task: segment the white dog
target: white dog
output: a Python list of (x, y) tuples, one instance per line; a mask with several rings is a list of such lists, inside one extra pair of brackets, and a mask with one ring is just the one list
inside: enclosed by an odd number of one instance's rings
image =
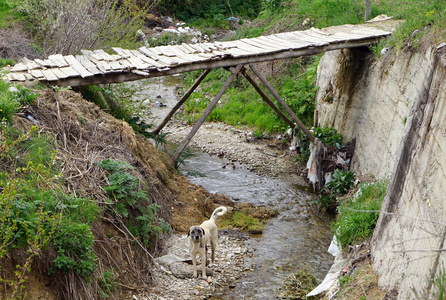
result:
[(210, 241), (211, 249), (211, 256), (212, 264), (214, 261), (214, 254), (216, 247), (218, 239), (218, 230), (215, 222), (218, 216), (224, 215), (227, 211), (226, 207), (221, 206), (215, 209), (211, 216), (209, 220), (205, 221), (199, 226), (193, 226), (189, 229), (188, 233), (189, 241), (189, 249), (193, 264), (194, 269), (193, 274), (194, 277), (197, 277), (197, 262), (196, 255), (199, 254), (201, 258), (202, 274), (202, 278), (206, 279), (206, 272), (207, 250), (208, 244)]

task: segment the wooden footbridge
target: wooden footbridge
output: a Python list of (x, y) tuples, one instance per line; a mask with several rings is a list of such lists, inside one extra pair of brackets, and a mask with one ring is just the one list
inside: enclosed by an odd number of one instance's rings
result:
[[(327, 51), (339, 49), (367, 46), (391, 34), (391, 32), (364, 25), (344, 25), (320, 29), (313, 28), (308, 30), (282, 33), (254, 38), (223, 42), (212, 42), (196, 44), (186, 44), (148, 48), (142, 47), (136, 50), (113, 48), (116, 54), (109, 54), (102, 50), (82, 50), (82, 55), (51, 55), (46, 59), (29, 60), (25, 58), (15, 65), (11, 69), (4, 77), (8, 81), (21, 83), (37, 81), (54, 86), (69, 86), (73, 87), (122, 82), (175, 74), (196, 70), (204, 70), (204, 72), (184, 95), (158, 127), (154, 131), (157, 135), (174, 114), (212, 69), (225, 68), (231, 72), (225, 83), (174, 155), (172, 159), (176, 160), (216, 105), (223, 94), (237, 74), (243, 74), (268, 104), (292, 127), (297, 124), (313, 142), (314, 137), (285, 103), (278, 94), (253, 65), (254, 63), (313, 55)], [(246, 71), (246, 64), (276, 99), (292, 119), (291, 121), (268, 97), (260, 88), (256, 82)]]

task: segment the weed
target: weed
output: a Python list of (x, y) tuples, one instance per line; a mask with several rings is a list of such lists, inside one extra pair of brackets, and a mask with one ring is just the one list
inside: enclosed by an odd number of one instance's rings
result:
[(0, 68), (1, 68), (8, 65), (13, 65), (14, 63), (15, 62), (11, 59), (6, 59), (0, 58)]
[(351, 278), (350, 276), (343, 276), (339, 278), (339, 284), (341, 289), (344, 289), (348, 284)]
[(373, 183), (366, 183), (362, 184), (356, 193), (352, 196), (341, 200), (338, 207), (338, 215), (336, 220), (332, 225), (333, 230), (335, 233), (340, 248), (344, 248), (349, 245), (370, 237), (373, 233), (379, 214), (377, 211), (379, 211), (387, 189), (388, 180), (384, 180)]
[(99, 277), (99, 281), (101, 289), (100, 293), (101, 297), (106, 298), (110, 297), (112, 292), (116, 290), (118, 287), (118, 283), (117, 283), (113, 273), (112, 269), (111, 272), (105, 271), (103, 272), (102, 276)]

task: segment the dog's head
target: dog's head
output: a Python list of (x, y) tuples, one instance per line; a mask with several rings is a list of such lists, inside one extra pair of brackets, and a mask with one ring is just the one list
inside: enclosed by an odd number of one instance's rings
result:
[(204, 229), (198, 226), (193, 226), (189, 229), (188, 233), (188, 237), (191, 237), (192, 241), (195, 242), (199, 242), (205, 234), (205, 233)]

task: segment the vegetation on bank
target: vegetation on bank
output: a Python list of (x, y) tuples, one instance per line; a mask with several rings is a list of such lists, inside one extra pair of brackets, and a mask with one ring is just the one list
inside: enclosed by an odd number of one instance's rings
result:
[(29, 118), (22, 107), (35, 105), (34, 101), (37, 95), (22, 87), (13, 87), (0, 79), (0, 116), (2, 120), (0, 124), (0, 209), (2, 213), (0, 220), (0, 261), (12, 256), (19, 256), (14, 276), (4, 276), (1, 268), (5, 268), (8, 264), (2, 264), (0, 268), (0, 282), (8, 290), (2, 291), (11, 299), (25, 298), (27, 279), (35, 257), (44, 257), (45, 270), (49, 275), (72, 274), (98, 286), (97, 292), (104, 297), (110, 293), (110, 288), (117, 286), (107, 269), (101, 276), (97, 263), (97, 256), (94, 249), (97, 245), (92, 230), (93, 224), (104, 217), (114, 219), (145, 247), (151, 248), (161, 233), (170, 231), (170, 225), (158, 216), (160, 206), (152, 202), (148, 197), (149, 181), (136, 178), (132, 173), (133, 167), (125, 162), (110, 160), (98, 161), (96, 164), (108, 172), (107, 184), (103, 185), (109, 196), (107, 203), (100, 204), (94, 199), (84, 198), (65, 192), (65, 179), (61, 174), (62, 164), (57, 159), (56, 142), (52, 136), (41, 131), (34, 125), (27, 133), (15, 128), (13, 116), (19, 111)]

